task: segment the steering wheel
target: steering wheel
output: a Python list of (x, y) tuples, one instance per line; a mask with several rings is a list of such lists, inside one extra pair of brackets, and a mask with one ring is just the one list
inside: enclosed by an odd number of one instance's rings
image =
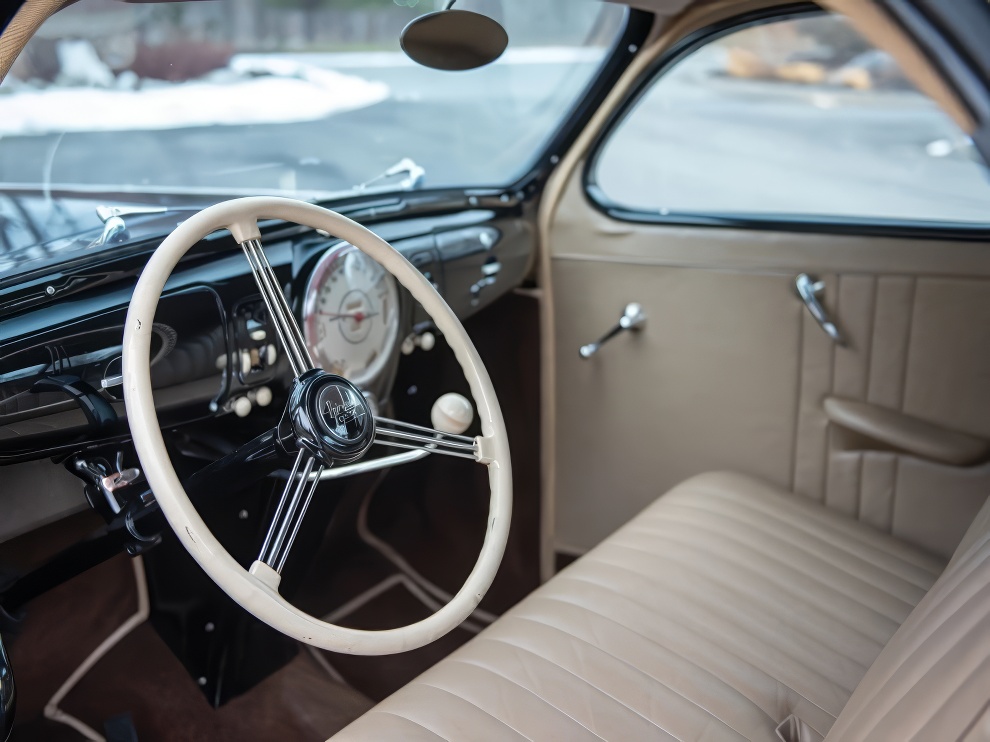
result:
[[(488, 373), (460, 321), (424, 276), (390, 245), (368, 229), (333, 211), (292, 199), (269, 197), (248, 197), (215, 204), (181, 223), (153, 253), (138, 281), (129, 306), (123, 338), (124, 395), (131, 434), (144, 473), (156, 499), (181, 543), (218, 586), (250, 613), (281, 632), (313, 646), (341, 653), (371, 655), (395, 653), (420, 647), (450, 632), (473, 612), (492, 583), (504, 551), (511, 517), (511, 474), (508, 441), (500, 408)], [(160, 429), (152, 393), (149, 359), (154, 315), (167, 279), (187, 251), (211, 232), (228, 229), (245, 254), (295, 376), (279, 425), (189, 478), (188, 489), (233, 486), (292, 466), (258, 559), (246, 570), (227, 552), (202, 520), (171, 464)], [(413, 460), (429, 453), (446, 453), (470, 458), (488, 467), (491, 497), (484, 542), (473, 570), (451, 601), (422, 621), (396, 629), (368, 631), (332, 625), (295, 608), (279, 594), (280, 573), (322, 472), (359, 460), (375, 442), (413, 450)], [(388, 270), (424, 308), (446, 339), (466, 377), (479, 414), (482, 434), (474, 439), (375, 416), (361, 392), (347, 380), (315, 367), (296, 321), (263, 250), (257, 221), (266, 218), (291, 222), (327, 232), (354, 245)], [(410, 451), (393, 458), (409, 457)]]

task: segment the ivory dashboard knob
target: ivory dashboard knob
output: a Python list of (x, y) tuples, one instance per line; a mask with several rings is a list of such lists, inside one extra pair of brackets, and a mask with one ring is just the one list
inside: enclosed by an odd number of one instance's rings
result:
[(470, 401), (462, 395), (457, 393), (447, 393), (438, 398), (431, 409), (431, 420), (433, 427), (440, 431), (457, 435), (467, 430), (473, 420), (473, 407)]
[(262, 386), (254, 391), (254, 402), (260, 407), (267, 407), (273, 401), (273, 394), (270, 388), (266, 386)]
[(232, 408), (237, 417), (243, 418), (250, 414), (253, 406), (251, 401), (246, 396), (242, 396), (233, 401)]

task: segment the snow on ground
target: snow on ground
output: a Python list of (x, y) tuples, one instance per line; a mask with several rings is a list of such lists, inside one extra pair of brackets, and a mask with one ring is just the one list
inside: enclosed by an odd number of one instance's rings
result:
[(214, 72), (202, 79), (181, 83), (145, 81), (136, 89), (58, 86), (37, 89), (25, 86), (0, 96), (0, 136), (67, 132), (166, 129), (218, 124), (265, 124), (316, 120), (337, 113), (369, 106), (386, 99), (390, 95), (386, 83), (370, 81), (288, 58), (270, 59), (256, 56), (248, 59), (235, 57), (228, 68)]
[[(387, 83), (365, 79), (342, 70), (415, 66), (402, 52), (303, 53), (299, 54), (236, 54), (227, 66), (198, 80), (178, 83), (139, 79), (127, 71), (115, 79), (85, 40), (60, 44), (59, 57), (66, 69), (56, 83), (41, 89), (9, 80), (0, 89), (0, 135), (27, 135), (66, 132), (112, 131), (167, 129), (209, 125), (270, 124), (317, 120), (336, 113), (367, 107), (391, 96)], [(508, 50), (495, 65), (569, 64), (599, 61), (605, 52), (600, 48), (540, 47)]]

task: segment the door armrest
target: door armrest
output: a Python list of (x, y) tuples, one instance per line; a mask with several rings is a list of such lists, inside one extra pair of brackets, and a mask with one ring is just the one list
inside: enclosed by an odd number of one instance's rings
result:
[(920, 458), (947, 465), (960, 467), (976, 465), (990, 459), (990, 441), (971, 435), (947, 429), (936, 424), (903, 413), (864, 402), (828, 396), (824, 401), (824, 408), (829, 420), (835, 424), (885, 446)]

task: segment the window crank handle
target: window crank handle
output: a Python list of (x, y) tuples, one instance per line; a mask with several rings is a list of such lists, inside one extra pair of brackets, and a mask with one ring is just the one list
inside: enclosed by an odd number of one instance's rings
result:
[(596, 354), (605, 343), (624, 331), (638, 331), (645, 325), (646, 317), (639, 303), (629, 303), (625, 308), (617, 324), (597, 341), (583, 346), (579, 350), (579, 355), (586, 360)]

